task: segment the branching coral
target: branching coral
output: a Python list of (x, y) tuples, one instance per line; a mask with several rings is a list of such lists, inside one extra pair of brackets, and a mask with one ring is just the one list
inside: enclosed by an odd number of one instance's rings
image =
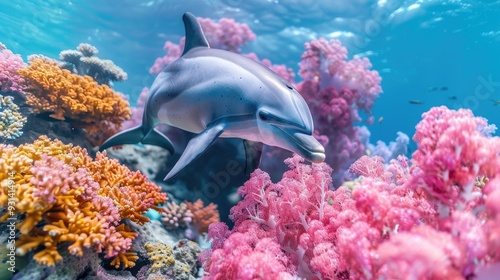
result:
[(203, 252), (200, 259), (209, 275), (204, 279), (253, 279), (265, 277), (269, 279), (293, 279), (298, 276), (310, 279), (468, 279), (476, 277), (484, 266), (490, 264), (498, 266), (500, 262), (500, 202), (500, 137), (491, 137), (484, 129), (488, 126), (485, 119), (474, 117), (470, 110), (450, 110), (445, 107), (436, 107), (423, 114), (423, 119), (416, 127), (414, 138), (418, 146), (411, 161), (402, 155), (385, 165), (382, 157), (362, 157), (350, 167), (351, 171), (363, 176), (352, 190), (342, 187), (333, 191), (329, 188), (332, 170), (325, 163), (308, 165), (298, 156), (286, 160), (290, 168), (278, 183), (272, 183), (267, 173), (257, 169), (238, 191), (244, 197), (231, 211), (231, 219), (236, 223), (231, 232), (223, 222), (210, 225), (208, 236), (213, 240), (212, 251)]
[(19, 107), (13, 102), (14, 98), (10, 96), (0, 96), (0, 136), (8, 139), (12, 139), (18, 137), (22, 135), (22, 129), (27, 120), (26, 118), (21, 115), (19, 111)]
[(211, 203), (204, 208), (204, 204), (202, 200), (198, 199), (195, 203), (186, 202), (187, 208), (191, 211), (193, 223), (196, 229), (200, 234), (207, 233), (209, 225), (220, 221), (219, 213), (217, 209), (217, 205), (212, 203)]
[(89, 44), (83, 43), (77, 46), (77, 50), (65, 50), (60, 53), (60, 59), (65, 62), (62, 67), (80, 75), (87, 75), (93, 78), (99, 84), (111, 85), (113, 81), (122, 81), (127, 79), (127, 73), (123, 71), (123, 69), (117, 66), (110, 60), (105, 60), (101, 59), (96, 56), (98, 52), (97, 48)]
[(190, 222), (191, 224), (193, 214), (188, 208), (186, 203), (182, 202), (183, 203), (178, 204), (174, 202), (170, 202), (170, 203), (162, 208), (162, 218), (161, 220), (163, 225), (168, 229), (176, 229), (180, 227), (185, 228)]
[(51, 117), (62, 120), (66, 117), (72, 118), (80, 121), (84, 123), (94, 123), (100, 120), (105, 119), (112, 122), (121, 122), (129, 117), (130, 112), (128, 102), (106, 85), (99, 85), (89, 77), (83, 77), (71, 74), (68, 70), (61, 69), (54, 64), (38, 59), (34, 59), (28, 67), (18, 71), (27, 81), (30, 86), (28, 98), (28, 104), (34, 107), (36, 112), (53, 112)]
[(83, 255), (83, 248), (92, 248), (99, 253), (104, 253), (105, 258), (113, 258), (111, 264), (117, 267), (121, 265), (125, 267), (133, 266), (137, 256), (130, 252), (132, 241), (137, 235), (121, 222), (127, 218), (141, 224), (149, 220), (143, 214), (155, 204), (166, 202), (166, 196), (159, 187), (147, 181), (145, 177), (139, 173), (130, 171), (116, 161), (107, 159), (104, 154), (98, 154), (96, 160), (92, 160), (82, 148), (64, 144), (57, 140), (52, 141), (42, 136), (32, 144), (27, 144), (17, 147), (0, 145), (0, 206), (9, 206), (9, 212), (0, 218), (2, 222), (15, 213), (23, 214), (24, 218), (16, 224), (22, 234), (16, 244), (18, 255), (25, 255), (29, 250), (41, 249), (33, 256), (37, 262), (44, 265), (53, 265), (62, 258), (58, 251), (58, 245), (63, 242), (69, 242), (68, 252), (73, 255)]
[(119, 94), (115, 92), (106, 85), (99, 85), (88, 76), (79, 76), (71, 73), (67, 70), (60, 69), (55, 62), (41, 59), (35, 59), (30, 62), (30, 66), (19, 70), (20, 75), (26, 80), (29, 86), (27, 98), (27, 103), (34, 108), (36, 113), (48, 112), (52, 113), (50, 116), (61, 121), (68, 117), (78, 122), (76, 124), (95, 134), (96, 131), (107, 131), (103, 128), (114, 127), (113, 133), (118, 131), (122, 122), (130, 117), (130, 110), (128, 102)]

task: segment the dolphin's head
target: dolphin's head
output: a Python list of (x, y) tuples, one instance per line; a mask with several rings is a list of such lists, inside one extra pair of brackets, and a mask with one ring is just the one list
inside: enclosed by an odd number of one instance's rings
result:
[(269, 91), (264, 94), (266, 101), (261, 103), (258, 108), (256, 114), (256, 119), (263, 143), (272, 146), (276, 146), (293, 152), (312, 162), (323, 162), (325, 159), (325, 149), (312, 135), (314, 130), (312, 118), (309, 108), (303, 98), (295, 89), (291, 84), (284, 80), (280, 79), (267, 89)]

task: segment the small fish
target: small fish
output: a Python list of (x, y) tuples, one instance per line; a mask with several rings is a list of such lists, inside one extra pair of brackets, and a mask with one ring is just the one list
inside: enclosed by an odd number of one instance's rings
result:
[(430, 87), (426, 90), (429, 92), (437, 91), (438, 89), (438, 87)]
[(492, 101), (494, 105), (500, 105), (500, 100), (497, 100), (491, 99), (491, 103)]
[(422, 104), (424, 103), (420, 100), (410, 100), (409, 103), (412, 104), (417, 105)]
[(379, 123), (380, 123), (385, 119), (382, 117), (383, 116), (379, 117), (378, 122)]
[(453, 95), (452, 96), (448, 96), (448, 99), (453, 100), (457, 100), (457, 96)]
[(448, 87), (444, 86), (439, 89), (442, 91), (447, 91), (448, 89)]

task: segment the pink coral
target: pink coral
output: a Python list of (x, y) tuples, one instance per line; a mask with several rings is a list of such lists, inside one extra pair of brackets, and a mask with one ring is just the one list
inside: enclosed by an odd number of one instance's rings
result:
[(299, 75), (306, 81), (316, 80), (320, 82), (322, 89), (332, 86), (338, 90), (345, 87), (353, 90), (357, 90), (361, 95), (365, 97), (363, 107), (363, 109), (371, 108), (372, 102), (382, 91), (380, 85), (381, 79), (377, 71), (369, 70), (372, 66), (368, 59), (355, 57), (351, 61), (347, 61), (347, 49), (337, 40), (328, 40), (322, 38), (305, 43), (305, 51), (301, 58)]
[(53, 157), (43, 154), (40, 161), (36, 161), (30, 169), (33, 175), (30, 180), (30, 182), (34, 187), (33, 195), (49, 203), (55, 203), (57, 200), (55, 196), (57, 194), (66, 194), (71, 189), (77, 189), (81, 186), (86, 186), (83, 196), (86, 198), (92, 198), (99, 187), (98, 184), (90, 180), (89, 179), (89, 174), (82, 167), (75, 172), (72, 167), (68, 165), (63, 161)]
[(458, 267), (462, 267), (463, 248), (455, 242), (450, 234), (440, 232), (428, 226), (423, 225), (414, 228), (411, 232), (405, 232), (392, 236), (390, 240), (380, 245), (377, 251), (378, 258), (376, 262), (379, 267), (378, 276), (383, 279), (408, 279), (409, 275), (413, 279), (464, 279)]
[[(382, 91), (380, 85), (381, 79), (377, 71), (369, 70), (371, 66), (367, 58), (347, 60), (347, 49), (337, 40), (328, 41), (323, 38), (305, 43), (305, 50), (302, 56), (299, 74), (304, 80), (295, 86), (303, 96), (313, 113), (313, 117), (317, 134), (329, 139), (328, 144), (325, 148), (328, 154), (327, 161), (334, 170), (334, 185), (340, 185), (344, 180), (344, 172), (353, 161), (363, 155), (366, 149), (363, 143), (365, 131), (361, 128), (353, 125), (357, 122), (362, 121), (358, 111), (363, 111), (370, 116), (374, 101)], [(365, 121), (370, 122), (370, 117)]]
[(26, 88), (24, 84), (24, 80), (18, 72), (18, 70), (26, 66), (23, 61), (20, 55), (14, 54), (9, 49), (0, 49), (0, 91), (4, 92), (13, 91), (23, 92)]
[(412, 185), (416, 188), (423, 188), (430, 194), (449, 207), (461, 207), (481, 194), (475, 185), (476, 178), (482, 176), (489, 178), (495, 177), (500, 167), (500, 159), (498, 155), (500, 150), (500, 139), (496, 137), (485, 137), (480, 129), (486, 126), (486, 121), (482, 118), (475, 118), (470, 110), (460, 109), (455, 111), (442, 106), (433, 108), (422, 115), (423, 119), (416, 127), (416, 132), (413, 138), (419, 147), (414, 153), (412, 160), (419, 170), (412, 179)]
[[(482, 266), (500, 262), (500, 191), (499, 138), (485, 135), (482, 129), (488, 125), (484, 119), (474, 117), (470, 111), (462, 110), (455, 111), (442, 107), (430, 109), (419, 124), (414, 138), (419, 145), (411, 163), (401, 155), (386, 166), (381, 158), (361, 157), (350, 169), (365, 177), (351, 190), (341, 187), (334, 191), (329, 190), (331, 169), (325, 164), (306, 165), (298, 155), (286, 161), (290, 168), (277, 184), (272, 183), (267, 173), (257, 170), (238, 192), (244, 197), (231, 211), (231, 219), (236, 223), (232, 231), (218, 223), (209, 229), (209, 236), (215, 240), (212, 251), (205, 252), (203, 258), (205, 269), (210, 273), (208, 279), (235, 279), (240, 271), (257, 271), (256, 267), (242, 260), (242, 256), (251, 257), (257, 250), (258, 240), (269, 240), (268, 247), (278, 246), (284, 255), (278, 255), (277, 269), (294, 277), (334, 279), (469, 279), (481, 272), (481, 278), (490, 272)], [(231, 250), (239, 246), (237, 259)], [(223, 274), (229, 270), (233, 274)]]
[(235, 20), (230, 18), (221, 18), (217, 23), (208, 18), (198, 18), (198, 19), (212, 48), (222, 49), (234, 52), (239, 52), (241, 51), (240, 47), (246, 44), (247, 42), (255, 40), (255, 35), (248, 25), (235, 22)]
[(393, 174), (385, 169), (386, 169), (383, 163), (384, 161), (383, 157), (377, 156), (371, 157), (364, 155), (355, 162), (349, 167), (349, 171), (356, 173), (358, 175), (362, 175), (362, 176), (374, 178), (379, 180), (387, 182), (391, 182)]

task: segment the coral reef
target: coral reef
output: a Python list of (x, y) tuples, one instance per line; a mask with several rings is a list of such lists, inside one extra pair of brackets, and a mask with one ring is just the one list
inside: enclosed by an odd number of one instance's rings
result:
[(85, 129), (89, 134), (97, 137), (96, 145), (105, 140), (105, 136), (113, 134), (119, 130), (122, 122), (130, 117), (130, 110), (128, 102), (119, 94), (114, 92), (112, 89), (105, 85), (99, 85), (88, 76), (80, 76), (72, 74), (67, 70), (60, 69), (56, 64), (40, 59), (33, 59), (29, 66), (18, 71), (28, 84), (30, 89), (26, 89), (28, 105), (32, 106), (36, 113), (48, 112), (52, 118), (59, 120), (64, 120), (67, 118), (74, 120), (77, 125)]
[(18, 70), (23, 68), (26, 66), (23, 61), (20, 55), (14, 54), (9, 50), (1, 47), (1, 42), (0, 45), (0, 92), (4, 92), (13, 91), (23, 92), (25, 88), (24, 79), (19, 75)]
[(219, 212), (217, 209), (217, 205), (213, 203), (208, 204), (210, 205), (204, 206), (203, 200), (199, 199), (193, 203), (189, 202), (186, 202), (186, 205), (192, 214), (192, 222), (196, 230), (199, 234), (203, 234), (208, 232), (209, 225), (220, 221), (220, 217)]
[(30, 86), (28, 97), (28, 104), (34, 108), (36, 112), (53, 112), (51, 116), (56, 119), (63, 120), (67, 117), (77, 120), (83, 123), (94, 123), (100, 120), (105, 119), (111, 122), (120, 123), (129, 117), (130, 113), (128, 102), (106, 85), (99, 85), (93, 81), (90, 77), (83, 77), (71, 74), (69, 71), (58, 68), (55, 64), (51, 64), (40, 59), (36, 59), (31, 62), (29, 67), (19, 70), (19, 72), (27, 81)]
[(35, 114), (30, 106), (26, 104), (26, 97), (25, 93), (15, 92), (6, 93), (3, 95), (13, 97), (13, 102), (18, 106), (20, 114), (26, 118), (26, 122), (23, 126), (23, 133), (18, 137), (12, 139), (2, 138), (2, 143), (18, 146), (24, 144), (31, 143), (43, 135), (52, 138), (56, 138), (66, 144), (72, 144), (87, 149), (87, 150), (91, 156), (95, 156), (91, 146), (86, 139), (87, 135), (82, 128), (75, 126), (75, 123), (64, 121), (59, 121), (42, 114)]
[(402, 155), (385, 165), (382, 157), (362, 157), (351, 166), (351, 171), (363, 176), (352, 190), (342, 187), (334, 191), (330, 190), (332, 169), (325, 163), (306, 165), (298, 155), (285, 161), (290, 167), (279, 183), (272, 183), (267, 173), (258, 169), (238, 192), (244, 197), (231, 211), (235, 227), (230, 231), (224, 223), (216, 223), (209, 226), (209, 236), (212, 240), (212, 250), (202, 252), (200, 258), (208, 275), (203, 279), (245, 279), (266, 278), (293, 279), (293, 277), (335, 279), (471, 279), (482, 272), (488, 264), (497, 265), (500, 261), (498, 253), (499, 212), (500, 137), (491, 137), (486, 131), (492, 131), (485, 119), (474, 117), (470, 110), (450, 110), (445, 107), (436, 107), (423, 114), (423, 120), (417, 125), (414, 139), (418, 146), (411, 160)]
[(150, 182), (139, 172), (132, 172), (114, 160), (107, 159), (106, 154), (99, 153), (93, 161), (82, 148), (64, 144), (56, 139), (52, 141), (46, 137), (40, 137), (36, 142), (17, 147), (6, 145), (0, 145), (0, 206), (4, 207), (9, 206), (9, 212), (0, 218), (3, 223), (10, 216), (21, 213), (24, 217), (16, 225), (21, 234), (16, 244), (17, 255), (24, 255), (32, 250), (39, 250), (33, 257), (39, 264), (51, 266), (61, 261), (62, 257), (58, 250), (58, 245), (64, 242), (69, 245), (67, 249), (71, 255), (82, 256), (84, 248), (93, 248), (95, 252), (104, 254), (104, 258), (113, 258), (111, 264), (116, 266), (132, 267), (137, 257), (131, 250), (131, 242), (138, 235), (122, 223), (125, 218), (141, 225), (150, 220), (144, 215), (150, 208), (158, 209), (155, 205), (165, 203), (166, 197), (159, 187)]
[(156, 277), (167, 277), (167, 279), (171, 279), (188, 280), (195, 279), (199, 267), (197, 261), (198, 256), (201, 250), (197, 243), (181, 238), (173, 248), (165, 244), (157, 242), (145, 244), (149, 259), (153, 263), (147, 272), (147, 279), (159, 279)]
[(27, 120), (25, 116), (24, 118), (19, 111), (19, 107), (14, 103), (14, 97), (10, 96), (0, 96), (0, 138), (4, 138), (11, 139), (18, 137), (22, 135), (22, 129)]
[(79, 75), (87, 75), (91, 77), (99, 84), (112, 85), (112, 81), (123, 81), (127, 79), (127, 73), (121, 68), (117, 66), (110, 60), (104, 60), (97, 57), (98, 49), (90, 44), (82, 43), (78, 45), (76, 50), (65, 50), (60, 53), (60, 59), (65, 62), (61, 67)]
[(180, 228), (186, 228), (192, 220), (193, 214), (188, 208), (185, 202), (178, 204), (174, 202), (170, 202), (162, 208), (162, 216), (161, 220), (163, 224), (166, 228), (170, 230)]

